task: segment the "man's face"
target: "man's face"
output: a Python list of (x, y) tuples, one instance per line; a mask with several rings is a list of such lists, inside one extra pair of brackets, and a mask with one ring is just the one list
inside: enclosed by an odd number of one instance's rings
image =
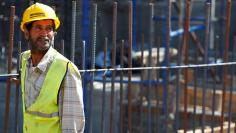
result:
[(50, 47), (53, 43), (54, 37), (55, 32), (54, 34), (53, 20), (39, 20), (34, 22), (33, 21), (32, 27), (30, 31), (25, 31), (29, 33), (26, 33), (25, 35), (29, 42), (30, 48), (32, 52), (43, 53), (45, 53)]

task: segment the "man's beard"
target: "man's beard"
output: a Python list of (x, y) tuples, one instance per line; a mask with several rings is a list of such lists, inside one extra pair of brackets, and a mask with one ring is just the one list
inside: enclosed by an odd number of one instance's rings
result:
[(31, 52), (36, 53), (43, 53), (43, 54), (47, 52), (50, 47), (50, 45), (51, 47), (53, 43), (53, 39), (51, 40), (47, 37), (39, 37), (35, 40), (32, 40), (31, 36), (29, 36), (29, 44)]

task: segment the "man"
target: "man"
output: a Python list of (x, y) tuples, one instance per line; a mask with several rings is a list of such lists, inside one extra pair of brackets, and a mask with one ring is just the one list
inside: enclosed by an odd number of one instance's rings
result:
[(83, 132), (85, 122), (82, 90), (81, 79), (78, 69), (75, 65), (55, 50), (52, 46), (54, 42), (55, 30), (59, 28), (60, 22), (53, 9), (46, 5), (40, 3), (36, 3), (25, 10), (21, 24), (21, 28), (27, 41), (28, 41), (30, 50), (22, 53), (21, 62), (21, 76), (22, 94), (23, 104), (24, 126), (24, 133), (74, 133)]

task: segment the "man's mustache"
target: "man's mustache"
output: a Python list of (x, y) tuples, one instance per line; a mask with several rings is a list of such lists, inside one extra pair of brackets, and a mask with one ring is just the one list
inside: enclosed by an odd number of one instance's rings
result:
[(50, 39), (47, 37), (40, 37), (36, 40), (41, 41), (45, 41), (50, 42)]

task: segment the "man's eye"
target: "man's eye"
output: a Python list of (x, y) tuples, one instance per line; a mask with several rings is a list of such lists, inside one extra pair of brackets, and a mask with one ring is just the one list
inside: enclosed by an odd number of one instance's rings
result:
[(53, 29), (53, 27), (49, 26), (50, 27), (46, 27), (46, 31), (52, 31)]
[(41, 31), (43, 29), (39, 26), (35, 26), (34, 30), (35, 29), (37, 31)]

